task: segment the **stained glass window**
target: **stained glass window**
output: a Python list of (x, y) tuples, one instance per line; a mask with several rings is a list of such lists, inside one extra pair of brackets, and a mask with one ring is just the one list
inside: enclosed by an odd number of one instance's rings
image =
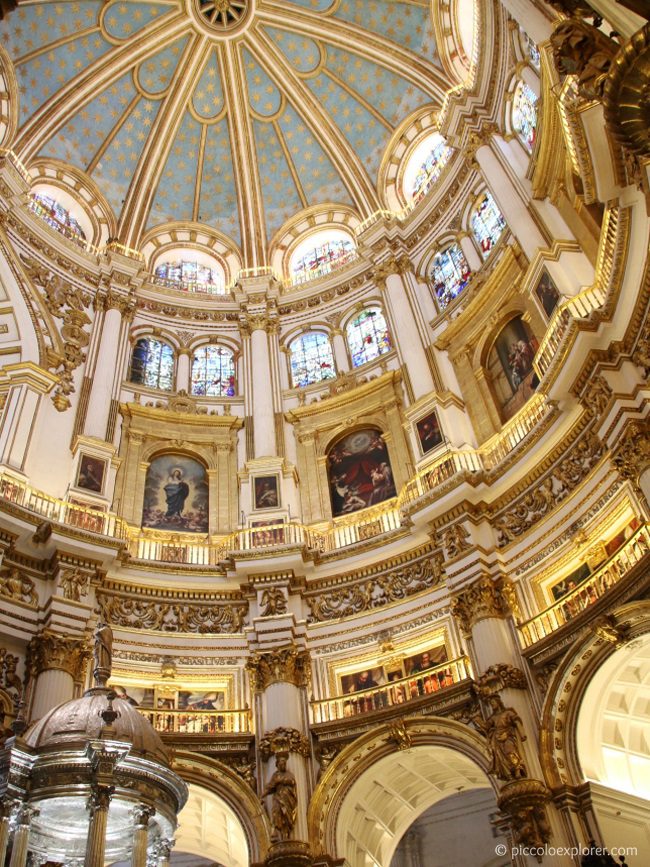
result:
[(226, 347), (215, 345), (205, 345), (194, 352), (191, 375), (191, 390), (193, 395), (204, 396), (226, 396), (230, 397), (236, 395), (235, 374), (235, 365), (233, 352)]
[(86, 235), (74, 216), (53, 198), (43, 193), (35, 193), (30, 204), (31, 209), (54, 229), (67, 237), (77, 241), (86, 241)]
[(303, 252), (299, 247), (291, 262), (291, 277), (294, 284), (302, 283), (329, 273), (334, 267), (338, 267), (352, 260), (356, 255), (356, 249), (352, 238), (342, 237), (326, 239)]
[(471, 271), (467, 261), (459, 245), (455, 243), (445, 249), (436, 253), (433, 259), (430, 276), (440, 308), (446, 307), (451, 301), (459, 295), (469, 282)]
[(350, 321), (346, 329), (347, 339), (354, 367), (358, 367), (391, 350), (392, 346), (385, 318), (380, 308), (372, 307), (364, 310)]
[(473, 233), (482, 251), (484, 257), (487, 257), (501, 235), (506, 225), (504, 218), (490, 193), (485, 192), (480, 197), (471, 215), (470, 222)]
[(335, 376), (335, 369), (331, 345), (329, 339), (326, 334), (318, 332), (308, 332), (293, 340), (290, 345), (290, 361), (293, 387), (303, 387)]
[(414, 204), (420, 201), (440, 176), (452, 153), (452, 149), (447, 145), (445, 140), (438, 132), (422, 143), (427, 145), (424, 154), (418, 147), (411, 158), (410, 163), (417, 160), (418, 164), (414, 179), (410, 180), (409, 166), (405, 173), (405, 183), (410, 189), (410, 194)]
[(512, 113), (512, 126), (518, 134), (528, 150), (532, 150), (535, 141), (537, 122), (537, 97), (530, 87), (523, 82), (519, 82), (514, 95)]
[(157, 339), (145, 337), (138, 340), (133, 350), (131, 362), (130, 379), (132, 383), (140, 384), (153, 388), (170, 391), (173, 387), (174, 369), (174, 352), (171, 346)]
[(525, 34), (526, 44), (527, 42), (528, 53), (531, 63), (538, 71), (540, 67), (540, 53), (537, 44), (533, 41), (531, 37)]
[(155, 276), (160, 281), (176, 284), (173, 288), (179, 288), (188, 291), (206, 292), (212, 294), (225, 293), (225, 288), (223, 276), (218, 269), (195, 261), (183, 260), (176, 260), (162, 263), (155, 268)]

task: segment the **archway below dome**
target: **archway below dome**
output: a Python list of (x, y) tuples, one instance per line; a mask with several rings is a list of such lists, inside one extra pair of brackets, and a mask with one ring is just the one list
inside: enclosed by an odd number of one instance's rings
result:
[[(389, 867), (401, 839), (416, 820), (435, 805), (442, 804), (460, 792), (473, 793), (487, 808), (484, 814), (497, 812), (496, 798), (486, 773), (466, 755), (458, 751), (436, 745), (423, 745), (393, 752), (380, 758), (361, 773), (343, 798), (338, 815), (336, 836), (337, 854), (345, 859), (349, 867)], [(475, 867), (475, 863), (490, 864), (494, 856), (494, 841), (486, 832), (480, 861), (466, 861), (468, 866)]]
[(576, 729), (577, 754), (584, 776), (590, 783), (591, 799), (605, 845), (610, 849), (622, 846), (636, 848), (639, 863), (650, 863), (650, 636), (646, 635), (617, 650), (601, 666), (590, 681), (581, 702)]
[(410, 867), (414, 864), (425, 864), (429, 867), (441, 867), (452, 864), (456, 867), (508, 867), (511, 863), (509, 855), (499, 856), (496, 850), (497, 846), (507, 846), (505, 837), (497, 836), (491, 821), (496, 809), (494, 793), (487, 789), (467, 789), (448, 796), (423, 812), (411, 825), (400, 840), (389, 867)]

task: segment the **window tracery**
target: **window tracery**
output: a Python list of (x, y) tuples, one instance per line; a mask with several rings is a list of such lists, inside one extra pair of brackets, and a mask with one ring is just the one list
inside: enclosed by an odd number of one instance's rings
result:
[(174, 351), (169, 344), (151, 337), (144, 337), (137, 340), (132, 353), (130, 372), (129, 378), (132, 383), (139, 384), (152, 388), (168, 391), (173, 389), (174, 369)]
[(51, 196), (38, 192), (33, 194), (30, 204), (31, 210), (58, 232), (72, 240), (83, 243), (87, 240), (86, 235), (78, 221), (70, 212)]
[(314, 237), (312, 244), (305, 245), (301, 244), (297, 249), (291, 259), (290, 268), (292, 283), (299, 284), (330, 273), (335, 268), (345, 264), (356, 257), (356, 248), (352, 239), (347, 236), (331, 237), (321, 234)]
[(525, 82), (520, 81), (515, 91), (512, 110), (512, 126), (528, 150), (532, 151), (536, 139), (537, 119), (537, 96)]
[(392, 345), (386, 321), (382, 310), (378, 307), (368, 307), (351, 320), (346, 327), (346, 334), (353, 366), (358, 367), (392, 350)]
[(235, 366), (234, 355), (231, 350), (223, 346), (215, 345), (205, 345), (194, 351), (191, 374), (191, 393), (196, 396), (223, 397), (221, 396), (231, 397), (236, 395)]
[(420, 201), (439, 178), (452, 153), (452, 149), (447, 144), (443, 136), (436, 132), (424, 140), (413, 152), (406, 167), (404, 177), (404, 195), (414, 204)]
[(158, 280), (174, 284), (187, 291), (193, 291), (206, 292), (212, 294), (221, 294), (225, 292), (225, 286), (223, 276), (217, 268), (208, 265), (197, 261), (182, 259), (177, 259), (170, 261), (166, 261), (158, 265), (155, 270), (155, 276)]
[(486, 191), (479, 198), (470, 217), (470, 227), (485, 259), (487, 257), (498, 240), (506, 226), (505, 220), (491, 194)]
[(430, 276), (438, 305), (443, 309), (461, 293), (470, 280), (471, 270), (464, 254), (459, 244), (455, 243), (436, 253), (433, 258), (430, 272)]
[(293, 387), (303, 387), (327, 379), (333, 378), (336, 374), (331, 344), (327, 335), (321, 332), (307, 332), (294, 339), (289, 345), (292, 382)]

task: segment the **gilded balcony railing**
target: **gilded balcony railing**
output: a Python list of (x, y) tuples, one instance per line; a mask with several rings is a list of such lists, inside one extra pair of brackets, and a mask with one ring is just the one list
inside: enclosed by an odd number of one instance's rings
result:
[(0, 497), (7, 502), (20, 506), (50, 521), (99, 534), (120, 539), (127, 538), (128, 526), (123, 520), (113, 513), (100, 510), (52, 497), (31, 487), (27, 484), (3, 473), (0, 473)]
[(252, 717), (250, 709), (234, 710), (180, 710), (148, 709), (139, 707), (138, 711), (148, 720), (157, 732), (165, 734), (194, 734), (198, 735), (213, 734), (246, 734), (252, 732)]
[(644, 560), (650, 560), (650, 538), (647, 524), (637, 530), (624, 545), (596, 570), (569, 592), (539, 614), (518, 626), (522, 647), (529, 647), (556, 631), (599, 600), (614, 586), (620, 582), (631, 570)]
[(404, 704), (427, 695), (433, 695), (450, 686), (472, 678), (471, 666), (468, 658), (463, 656), (419, 672), (371, 689), (362, 690), (325, 699), (310, 702), (311, 720), (313, 724), (325, 723)]

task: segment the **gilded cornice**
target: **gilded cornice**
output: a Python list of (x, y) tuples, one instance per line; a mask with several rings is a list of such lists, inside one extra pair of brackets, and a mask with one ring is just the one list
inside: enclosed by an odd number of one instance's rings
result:
[(371, 396), (376, 397), (381, 390), (391, 385), (394, 394), (401, 379), (401, 372), (390, 370), (364, 383), (359, 384), (356, 388), (339, 393), (329, 397), (326, 402), (317, 402), (295, 408), (285, 413), (286, 420), (293, 424), (303, 422), (307, 419), (321, 415), (324, 410), (331, 412), (347, 407)]

